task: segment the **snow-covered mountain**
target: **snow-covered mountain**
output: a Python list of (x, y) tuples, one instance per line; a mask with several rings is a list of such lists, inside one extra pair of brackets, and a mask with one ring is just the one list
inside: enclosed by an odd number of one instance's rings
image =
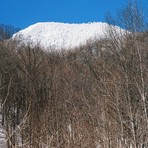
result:
[[(45, 49), (52, 49), (50, 48), (57, 50), (65, 49), (69, 49), (77, 47), (81, 45), (85, 45), (88, 40), (92, 40), (93, 41), (97, 39), (104, 38), (105, 36), (106, 30), (108, 29), (109, 25), (106, 23), (97, 22), (93, 23), (79, 24), (77, 24), (59, 23), (53, 22), (46, 22), (42, 23), (39, 23), (32, 25), (25, 29), (13, 35), (13, 38), (21, 37), (22, 42), (27, 43), (32, 43), (32, 45), (34, 45), (38, 44), (44, 48)], [(120, 30), (120, 28), (116, 26), (113, 26), (118, 30)]]

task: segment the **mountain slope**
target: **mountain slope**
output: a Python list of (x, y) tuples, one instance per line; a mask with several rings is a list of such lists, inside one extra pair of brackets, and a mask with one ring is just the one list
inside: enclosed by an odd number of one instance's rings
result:
[[(87, 41), (91, 39), (92, 40), (100, 39), (105, 37), (105, 33), (109, 25), (106, 23), (97, 22), (99, 23), (76, 24), (61, 23), (49, 22), (45, 22), (43, 23), (39, 23), (32, 25), (27, 28), (23, 30), (22, 30), (14, 35), (13, 34), (13, 38), (17, 38), (17, 36), (21, 36), (21, 38), (24, 43), (28, 42), (34, 44), (32, 45), (40, 44), (43, 48), (47, 49), (47, 50), (51, 48), (57, 50), (65, 49), (69, 49), (73, 48), (86, 44)], [(121, 28), (117, 27), (115, 28), (118, 30)]]

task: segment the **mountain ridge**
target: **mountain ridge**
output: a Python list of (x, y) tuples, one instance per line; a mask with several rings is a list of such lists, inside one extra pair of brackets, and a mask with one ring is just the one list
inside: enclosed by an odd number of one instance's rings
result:
[[(21, 39), (23, 43), (30, 43), (33, 45), (39, 44), (42, 47), (47, 50), (51, 49), (58, 50), (66, 49), (66, 50), (78, 47), (86, 44), (88, 40), (90, 40), (94, 41), (98, 39), (101, 39), (106, 37), (106, 32), (109, 26), (109, 24), (101, 22), (94, 22), (78, 24), (74, 23), (70, 24), (71, 23), (51, 22), (39, 22), (37, 23), (32, 25), (26, 28), (13, 35), (13, 38), (19, 38), (21, 35)], [(114, 26), (117, 30), (121, 29), (120, 27)]]

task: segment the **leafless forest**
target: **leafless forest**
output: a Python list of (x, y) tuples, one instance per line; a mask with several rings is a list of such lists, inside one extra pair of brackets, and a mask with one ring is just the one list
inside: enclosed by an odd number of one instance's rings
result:
[[(145, 23), (142, 18), (141, 13), (136, 7), (127, 6), (124, 10), (119, 13), (118, 24), (120, 24), (129, 31), (118, 36), (116, 31), (111, 26), (106, 32), (106, 39), (100, 40), (95, 42), (88, 41), (88, 44), (80, 47), (71, 51), (63, 52), (48, 52), (37, 46), (33, 48), (29, 45), (27, 46), (23, 45), (19, 46), (17, 41), (5, 40), (2, 33), (0, 40), (0, 100), (1, 106), (0, 110), (1, 126), (1, 131), (5, 137), (7, 148), (148, 148), (148, 34)], [(115, 20), (108, 18), (108, 22), (112, 24), (117, 24)]]

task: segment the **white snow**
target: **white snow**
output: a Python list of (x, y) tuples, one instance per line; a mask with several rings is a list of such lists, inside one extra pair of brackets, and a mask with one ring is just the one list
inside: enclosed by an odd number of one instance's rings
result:
[(6, 133), (2, 126), (2, 120), (1, 109), (2, 111), (1, 106), (1, 102), (0, 104), (0, 148), (5, 148), (6, 146), (6, 138), (5, 140), (6, 136)]
[[(63, 23), (49, 22), (41, 22), (43, 23), (39, 23), (32, 25), (25, 29), (13, 35), (13, 38), (18, 38), (16, 37), (21, 36), (21, 38), (22, 42), (27, 43), (32, 43), (32, 45), (40, 44), (40, 46), (47, 50), (51, 48), (56, 50), (67, 49), (71, 49), (77, 47), (81, 45), (85, 45), (88, 40), (92, 40), (93, 41), (97, 39), (104, 38), (105, 38), (105, 33), (109, 26), (107, 23), (97, 22), (92, 23), (74, 24)], [(120, 29), (120, 28), (116, 26), (116, 29)]]

